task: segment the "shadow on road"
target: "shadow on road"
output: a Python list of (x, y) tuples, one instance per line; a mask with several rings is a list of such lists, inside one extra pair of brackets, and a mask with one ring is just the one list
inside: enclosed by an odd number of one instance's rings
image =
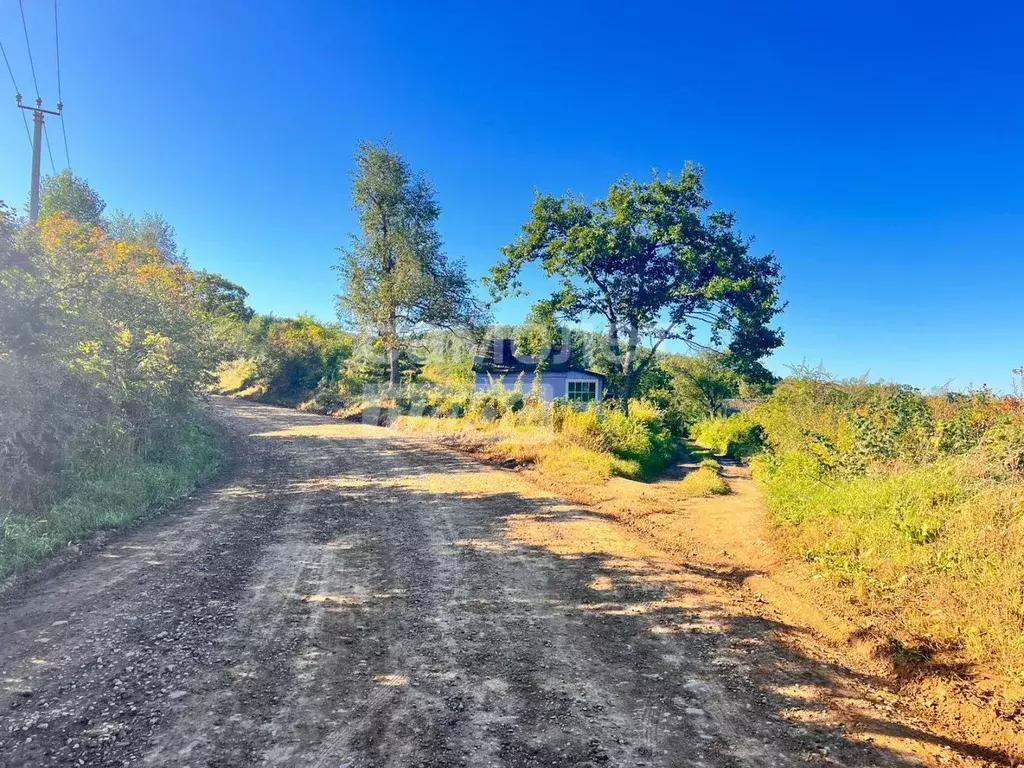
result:
[[(446, 609), (470, 616), (491, 635), (489, 642), (456, 651), (467, 656), (452, 664), (465, 669), (484, 669), (525, 663), (545, 665), (545, 626), (562, 623), (577, 634), (579, 654), (589, 654), (613, 687), (642, 709), (642, 703), (680, 699), (694, 718), (712, 721), (717, 737), (751, 743), (773, 740), (772, 747), (807, 764), (911, 766), (921, 759), (975, 758), (998, 765), (1013, 765), (1008, 754), (939, 736), (904, 722), (898, 717), (885, 681), (798, 652), (799, 628), (762, 617), (733, 598), (729, 591), (746, 576), (661, 553), (604, 514), (566, 503), (527, 486), (512, 474), (486, 470), (452, 453), (428, 450), (373, 428), (297, 416), (289, 428), (257, 433), (260, 438), (282, 442), (299, 455), (316, 455), (326, 442), (344, 440), (348, 453), (379, 458), (354, 472), (325, 449), (322, 462), (310, 461), (288, 487), (247, 488), (258, 495), (309, 494), (322, 523), (318, 532), (327, 546), (352, 529), (351, 514), (369, 509), (390, 517), (393, 527), (376, 529), (372, 540), (345, 545), (373, 549), (373, 562), (407, 552), (410, 543), (399, 540), (402, 528), (410, 525), (439, 540), (457, 566), (423, 562), (418, 569), (399, 569), (386, 580), (380, 597), (315, 596), (332, 610), (372, 624), (374, 612), (416, 611), (416, 596), (426, 590), (441, 591)], [(502, 646), (518, 631), (542, 646), (540, 654), (511, 659)], [(469, 582), (480, 574), (505, 579), (487, 595)], [(657, 755), (659, 740), (670, 743), (668, 722), (645, 749)], [(521, 570), (540, 574), (539, 579), (517, 576)], [(511, 675), (529, 676), (530, 669), (512, 670)]]

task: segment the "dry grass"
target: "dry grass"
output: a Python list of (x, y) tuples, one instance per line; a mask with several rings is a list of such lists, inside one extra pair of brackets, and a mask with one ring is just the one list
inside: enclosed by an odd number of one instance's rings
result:
[(715, 469), (703, 465), (687, 474), (679, 483), (679, 490), (686, 495), (697, 497), (703, 497), (727, 494), (730, 490), (728, 484)]
[(256, 385), (256, 366), (253, 360), (246, 358), (240, 358), (223, 363), (216, 372), (217, 381), (213, 388), (215, 394), (229, 395), (245, 398), (263, 393), (261, 388)]
[(1024, 484), (990, 476), (979, 456), (972, 454), (897, 472), (873, 476), (831, 477), (825, 482), (806, 468), (798, 457), (762, 458), (754, 466), (777, 524), (777, 537), (786, 549), (824, 568), (861, 609), (875, 616), (908, 645), (954, 660), (996, 667), (998, 674), (1024, 682)]
[(636, 471), (629, 463), (595, 447), (582, 446), (542, 425), (519, 425), (500, 420), (492, 422), (458, 419), (409, 416), (399, 416), (392, 425), (403, 431), (424, 434), (454, 447), (471, 451), (490, 462), (512, 466), (528, 466), (543, 474), (553, 486), (561, 483), (574, 484), (601, 485), (616, 474), (627, 476)]

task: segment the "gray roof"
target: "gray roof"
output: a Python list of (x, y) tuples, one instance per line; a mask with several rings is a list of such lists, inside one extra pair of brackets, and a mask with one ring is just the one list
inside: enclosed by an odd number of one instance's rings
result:
[(542, 372), (563, 372), (574, 371), (587, 373), (604, 380), (604, 375), (573, 364), (571, 358), (571, 349), (560, 347), (551, 348), (543, 357), (534, 356), (518, 351), (513, 339), (491, 339), (481, 346), (474, 360), (473, 371), (501, 375), (535, 371), (543, 360)]

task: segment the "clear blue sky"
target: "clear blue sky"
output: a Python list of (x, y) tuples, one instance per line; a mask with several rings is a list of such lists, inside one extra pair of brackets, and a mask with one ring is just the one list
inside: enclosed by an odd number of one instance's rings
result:
[[(116, 209), (160, 211), (173, 223), (191, 261), (245, 285), (257, 310), (333, 317), (335, 249), (355, 227), (348, 193), (356, 141), (388, 137), (438, 188), (446, 248), (481, 276), (526, 219), (533, 189), (599, 196), (614, 177), (680, 168), (687, 158), (705, 164), (709, 193), (717, 206), (737, 211), (743, 231), (777, 254), (785, 270), (786, 346), (770, 362), (777, 371), (805, 359), (845, 376), (864, 374), (923, 386), (982, 384), (1009, 389), (1011, 368), (1024, 364), (1024, 46), (1019, 39), (1024, 17), (1012, 4), (807, 4), (475, 3), (430, 10), (400, 3), (61, 0), (63, 87), (71, 162)], [(0, 198), (20, 204), (26, 199), (30, 154), (14, 101), (0, 110)], [(55, 102), (51, 0), (24, 0), (43, 98)], [(0, 0), (0, 34), (23, 92), (34, 97), (16, 0)], [(510, 303), (497, 308), (501, 321), (520, 320), (525, 305)], [(64, 155), (58, 124), (51, 123), (50, 139), (59, 168)], [(0, 94), (14, 89), (3, 71)]]

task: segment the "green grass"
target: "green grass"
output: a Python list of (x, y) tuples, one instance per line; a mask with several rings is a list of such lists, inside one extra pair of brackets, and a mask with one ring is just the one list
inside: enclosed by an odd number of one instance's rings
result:
[(80, 470), (78, 476), (67, 483), (70, 493), (40, 516), (22, 517), (10, 512), (2, 521), (2, 537), (0, 541), (0, 579), (17, 572), (92, 532), (118, 528), (130, 524), (155, 507), (182, 497), (212, 475), (222, 459), (223, 449), (218, 432), (211, 423), (197, 418), (183, 428), (180, 441), (168, 449), (158, 458)]
[(680, 489), (687, 495), (703, 497), (728, 494), (730, 490), (728, 484), (719, 474), (719, 470), (705, 466), (703, 461), (699, 468), (687, 474), (680, 482)]
[(701, 460), (698, 468), (711, 470), (716, 473), (721, 473), (722, 467), (718, 461), (712, 457), (706, 457)]
[(472, 394), (464, 404), (427, 403), (421, 410), (432, 415), (398, 417), (393, 424), (399, 429), (440, 433), (493, 460), (533, 466), (553, 478), (577, 485), (601, 485), (613, 475), (643, 481), (655, 479), (677, 457), (678, 443), (662, 421), (662, 412), (642, 401), (631, 401), (629, 417), (610, 408), (578, 410), (564, 403), (550, 405), (518, 400), (515, 392), (496, 391)]
[(823, 474), (812, 458), (799, 454), (763, 455), (754, 461), (755, 477), (763, 487), (778, 537), (791, 552), (818, 566), (870, 612), (885, 616), (915, 642), (937, 649), (954, 649), (972, 662), (993, 663), (1005, 673), (1024, 682), (1024, 483), (993, 476), (979, 452), (922, 465), (858, 476)]

